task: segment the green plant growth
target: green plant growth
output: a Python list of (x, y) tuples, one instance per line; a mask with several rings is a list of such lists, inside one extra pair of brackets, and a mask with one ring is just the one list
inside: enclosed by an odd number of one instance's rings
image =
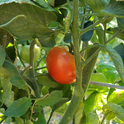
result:
[[(110, 0), (41, 0), (1, 0), (0, 3), (0, 123), (4, 122), (7, 124), (13, 123), (14, 124), (48, 124), (52, 123), (65, 124), (100, 124), (113, 123), (120, 124), (124, 123), (124, 46), (123, 42), (124, 38), (124, 1)], [(54, 48), (60, 48), (50, 53), (49, 52)], [(50, 54), (50, 57), (46, 56)], [(57, 118), (55, 117), (57, 113)]]

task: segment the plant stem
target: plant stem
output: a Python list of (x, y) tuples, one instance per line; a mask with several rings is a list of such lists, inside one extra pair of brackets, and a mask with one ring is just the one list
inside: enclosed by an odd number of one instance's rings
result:
[(113, 88), (117, 89), (121, 89), (124, 90), (124, 86), (119, 86), (111, 84), (98, 82), (92, 81), (90, 81), (90, 84), (96, 85), (100, 86)]
[(81, 56), (79, 50), (80, 49), (79, 46), (79, 32), (78, 25), (79, 27), (78, 22), (78, 15), (79, 17), (78, 12), (79, 0), (74, 0), (73, 5), (73, 18), (72, 31), (73, 43), (73, 47), (75, 59), (76, 71), (76, 81), (74, 90), (74, 94), (73, 94), (71, 102), (68, 107), (64, 115), (59, 124), (69, 124), (70, 121), (73, 120), (73, 117), (83, 97), (82, 81), (82, 71), (81, 60)]
[(30, 79), (32, 80), (33, 84), (31, 85), (33, 85), (32, 89), (34, 90), (36, 97), (40, 97), (39, 88), (37, 82), (35, 78), (34, 71), (34, 47), (36, 42), (34, 41), (36, 40), (33, 40), (30, 47), (30, 64), (31, 68), (29, 69)]

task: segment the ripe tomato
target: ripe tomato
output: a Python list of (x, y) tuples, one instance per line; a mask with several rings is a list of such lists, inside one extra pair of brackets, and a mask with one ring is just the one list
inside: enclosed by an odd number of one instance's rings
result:
[(57, 46), (57, 47), (52, 48), (49, 52), (46, 59), (46, 65), (49, 73), (53, 79), (59, 83), (63, 84), (67, 84), (74, 83), (76, 79), (76, 72), (75, 63), (74, 56), (65, 49), (65, 48), (61, 46)]
[[(27, 63), (29, 63), (30, 59), (29, 57), (30, 49), (30, 45), (26, 45), (23, 47), (22, 48), (20, 52), (20, 56), (23, 61)], [(36, 62), (39, 58), (41, 54), (41, 52), (40, 48), (36, 45), (34, 47), (34, 62)]]

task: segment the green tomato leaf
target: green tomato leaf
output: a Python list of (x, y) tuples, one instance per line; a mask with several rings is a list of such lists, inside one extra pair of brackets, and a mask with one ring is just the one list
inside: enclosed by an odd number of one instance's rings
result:
[(3, 45), (3, 43), (5, 47), (7, 47), (9, 43), (14, 44), (14, 38), (13, 37), (9, 32), (2, 28), (0, 28), (0, 45)]
[(11, 2), (13, 3), (3, 4), (0, 7), (0, 14), (1, 18), (0, 23), (1, 27), (6, 29), (12, 34), (16, 37), (20, 39), (31, 40), (35, 38), (38, 38), (42, 46), (51, 46), (55, 45), (55, 32), (57, 31), (52, 31), (54, 30), (48, 28), (48, 25), (54, 21), (56, 21), (56, 16), (54, 13), (47, 10), (41, 8), (37, 6), (31, 5), (33, 4), (23, 3), (17, 3)]
[(122, 18), (117, 18), (118, 28), (124, 31), (124, 19)]
[[(93, 73), (90, 80), (92, 81), (99, 82), (107, 83), (107, 80), (104, 74), (102, 73)], [(108, 88), (106, 87), (97, 86), (92, 84), (89, 84), (88, 91), (92, 91), (103, 92), (107, 92), (108, 90)]]
[(109, 103), (107, 104), (103, 107), (103, 108), (108, 110), (114, 113), (116, 117), (123, 121), (124, 121), (124, 109), (120, 106), (113, 103)]
[(12, 84), (10, 82), (10, 78), (7, 76), (2, 76), (1, 81), (1, 85), (3, 89), (2, 97), (2, 101), (7, 107), (11, 105), (13, 103), (14, 99), (14, 92), (10, 89), (12, 89)]
[(7, 60), (5, 60), (5, 61), (2, 68), (0, 72), (0, 75), (9, 77), (10, 81), (12, 84), (20, 89), (26, 90), (28, 88), (25, 81), (23, 79), (19, 73), (19, 72), (15, 66), (15, 65), (10, 62)]
[[(124, 91), (113, 91), (115, 92), (111, 92), (113, 93), (109, 96), (107, 101), (109, 102), (107, 103), (111, 103), (120, 104), (121, 106), (124, 105)], [(117, 101), (117, 99), (118, 99), (118, 100)]]
[(99, 64), (97, 70), (98, 73), (103, 73), (105, 76), (107, 80), (107, 82), (112, 83), (114, 83), (117, 78), (119, 78), (119, 75), (113, 63), (111, 62), (103, 62)]
[(24, 97), (22, 98), (21, 98), (17, 100), (14, 101), (7, 109), (4, 114), (5, 116), (16, 117), (20, 116), (26, 113), (26, 112), (31, 105), (32, 104), (30, 99), (25, 97)]
[(53, 78), (48, 74), (50, 73), (46, 73), (46, 74), (41, 75), (43, 74), (38, 74), (37, 77), (38, 82), (44, 86), (50, 87), (54, 88), (59, 86), (62, 85), (53, 80)]
[(97, 13), (101, 11), (102, 10), (104, 10), (107, 5), (108, 5), (110, 0), (84, 0), (84, 3), (85, 1), (87, 5), (90, 6), (90, 7), (93, 11)]
[[(92, 31), (89, 31), (83, 34), (82, 36), (82, 40), (83, 42), (87, 42), (92, 38), (94, 30), (90, 30)], [(84, 24), (84, 28), (88, 28), (87, 27), (92, 25), (94, 23), (91, 21), (89, 21)]]
[(15, 117), (15, 120), (17, 124), (25, 124), (23, 119), (19, 117)]
[(62, 98), (62, 99), (52, 106), (52, 111), (56, 111), (58, 109), (65, 103), (69, 101), (69, 99), (67, 98)]
[[(113, 28), (108, 28), (106, 31), (107, 33), (112, 35), (116, 33), (119, 29), (120, 28), (117, 27)], [(123, 40), (124, 40), (124, 36), (123, 38), (124, 34), (124, 31), (121, 31), (120, 33), (115, 36), (119, 38)]]
[(84, 100), (82, 100), (75, 113), (75, 124), (79, 124), (83, 114), (84, 102)]
[(5, 60), (6, 53), (5, 52), (3, 48), (2, 47), (1, 45), (0, 48), (0, 59), (1, 57), (0, 62), (0, 70)]
[[(105, 8), (105, 12), (108, 12), (105, 14), (109, 13), (107, 14), (113, 16), (118, 17), (124, 17), (124, 10), (123, 1), (111, 0), (110, 1), (109, 5)], [(116, 7), (115, 8), (115, 6), (116, 6)]]
[(7, 117), (5, 120), (5, 124), (10, 124), (12, 122), (12, 118), (11, 117)]
[(43, 106), (48, 106), (53, 105), (59, 101), (62, 97), (62, 91), (56, 91), (58, 90), (51, 92), (52, 93), (47, 96), (43, 98), (40, 98), (36, 103), (36, 105)]
[(122, 43), (119, 44), (119, 45), (114, 48), (122, 58), (124, 64), (124, 44)]
[(64, 31), (65, 34), (69, 32), (67, 31), (69, 31), (72, 18), (72, 13), (70, 9), (66, 7), (62, 7), (62, 8), (67, 10), (67, 14), (65, 18), (65, 33)]
[(89, 112), (87, 113), (86, 114), (86, 124), (99, 124), (100, 122), (98, 117), (96, 113)]
[[(97, 108), (97, 110), (101, 110), (101, 106), (102, 105), (105, 104), (104, 101), (105, 97), (104, 99), (104, 94), (102, 93), (94, 92), (90, 95), (89, 96), (85, 101), (84, 104), (84, 110), (87, 114), (87, 112), (91, 112), (93, 109)], [(100, 105), (100, 104), (101, 104), (101, 105)]]
[(123, 61), (121, 57), (117, 52), (117, 51), (110, 47), (111, 46), (106, 46), (104, 47), (105, 49), (109, 54), (112, 59), (113, 62), (119, 74), (120, 78), (121, 78), (123, 83), (124, 83), (124, 75), (123, 77), (124, 73)]
[(101, 30), (96, 30), (96, 34), (98, 35), (99, 42), (100, 44), (104, 44), (104, 32), (102, 26), (100, 26), (96, 28), (99, 28)]
[(33, 122), (33, 124), (47, 124), (44, 116), (41, 112), (38, 117), (38, 120)]
[(72, 41), (72, 37), (71, 33), (67, 33), (64, 37), (64, 42), (66, 43), (70, 43)]

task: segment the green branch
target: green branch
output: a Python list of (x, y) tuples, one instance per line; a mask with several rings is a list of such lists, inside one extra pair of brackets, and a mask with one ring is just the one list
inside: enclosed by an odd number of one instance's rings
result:
[(39, 88), (37, 82), (35, 78), (35, 77), (34, 73), (35, 75), (34, 68), (34, 47), (36, 43), (36, 42), (37, 41), (33, 40), (30, 47), (30, 58), (29, 56), (30, 60), (30, 66), (31, 68), (29, 70), (30, 79), (32, 80), (33, 84), (31, 85), (33, 85), (32, 89), (34, 90), (36, 97), (40, 97)]
[(79, 35), (78, 22), (79, 14), (78, 16), (79, 11), (78, 13), (79, 0), (74, 0), (73, 5), (73, 20), (72, 31), (73, 43), (73, 47), (75, 59), (76, 69), (76, 81), (74, 91), (74, 93), (72, 97), (71, 102), (68, 107), (64, 115), (59, 124), (69, 124), (70, 121), (73, 120), (73, 117), (83, 97), (84, 92), (83, 94), (82, 83), (82, 72), (81, 57), (79, 49), (80, 49), (79, 46), (79, 37), (80, 39)]

